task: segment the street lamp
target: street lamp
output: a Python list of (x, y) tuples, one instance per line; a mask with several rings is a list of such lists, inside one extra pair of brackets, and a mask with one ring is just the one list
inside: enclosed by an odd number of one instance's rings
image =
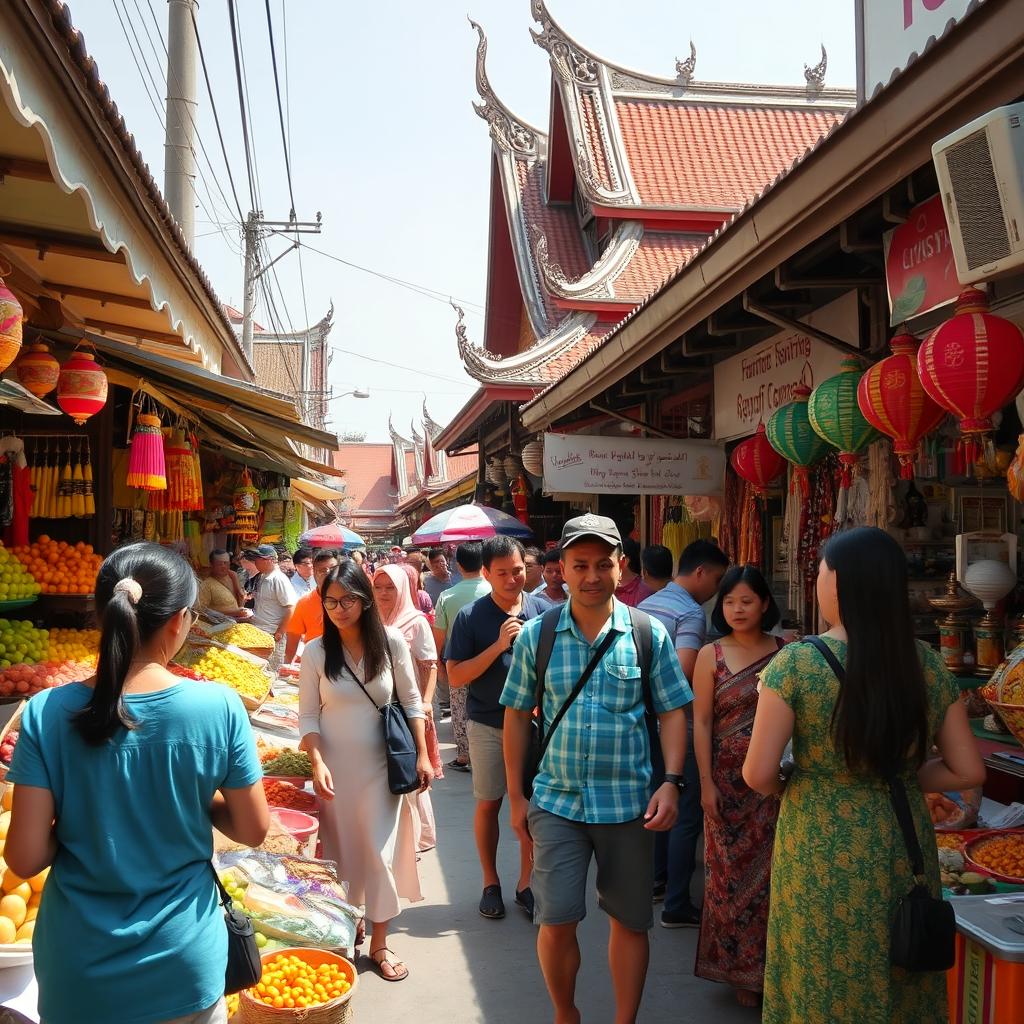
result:
[(368, 399), (370, 395), (369, 389), (364, 387), (356, 387), (354, 390), (331, 396), (331, 400), (340, 399), (346, 397), (353, 397), (357, 399)]

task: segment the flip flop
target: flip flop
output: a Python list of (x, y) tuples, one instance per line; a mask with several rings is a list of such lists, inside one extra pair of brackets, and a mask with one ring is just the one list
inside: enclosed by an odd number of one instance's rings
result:
[[(370, 953), (370, 959), (374, 963), (376, 972), (384, 981), (395, 983), (405, 980), (409, 975), (408, 969), (402, 961), (397, 959), (393, 962), (387, 959), (388, 955), (397, 956), (394, 952), (385, 946)], [(384, 972), (384, 966), (390, 967), (395, 974), (389, 975)], [(382, 954), (380, 960), (378, 958)]]

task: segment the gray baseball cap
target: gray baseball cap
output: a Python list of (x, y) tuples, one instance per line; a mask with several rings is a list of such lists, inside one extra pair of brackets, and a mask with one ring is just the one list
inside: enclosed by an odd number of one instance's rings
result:
[(597, 539), (605, 542), (613, 546), (621, 546), (622, 542), (618, 527), (612, 519), (589, 513), (569, 520), (564, 524), (561, 536), (560, 546), (563, 551), (572, 544), (585, 539)]

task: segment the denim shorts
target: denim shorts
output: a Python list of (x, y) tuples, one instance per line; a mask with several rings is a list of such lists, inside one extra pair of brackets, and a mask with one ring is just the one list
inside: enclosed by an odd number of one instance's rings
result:
[(644, 828), (642, 817), (622, 823), (596, 825), (572, 821), (541, 809), (531, 802), (528, 814), (529, 829), (534, 843), (534, 862), (531, 886), (535, 901), (534, 923), (538, 925), (558, 925), (580, 922), (586, 915), (586, 887), (591, 858), (596, 858), (598, 903), (602, 910), (629, 930), (646, 933), (653, 925), (652, 897), (654, 833)]

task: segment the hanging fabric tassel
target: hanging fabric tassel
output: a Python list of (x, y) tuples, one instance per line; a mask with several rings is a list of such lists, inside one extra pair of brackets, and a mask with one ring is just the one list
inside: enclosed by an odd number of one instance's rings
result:
[(166, 467), (164, 451), (164, 441), (159, 416), (143, 413), (137, 417), (135, 428), (132, 435), (127, 482), (128, 486), (147, 491), (163, 491), (167, 489)]

